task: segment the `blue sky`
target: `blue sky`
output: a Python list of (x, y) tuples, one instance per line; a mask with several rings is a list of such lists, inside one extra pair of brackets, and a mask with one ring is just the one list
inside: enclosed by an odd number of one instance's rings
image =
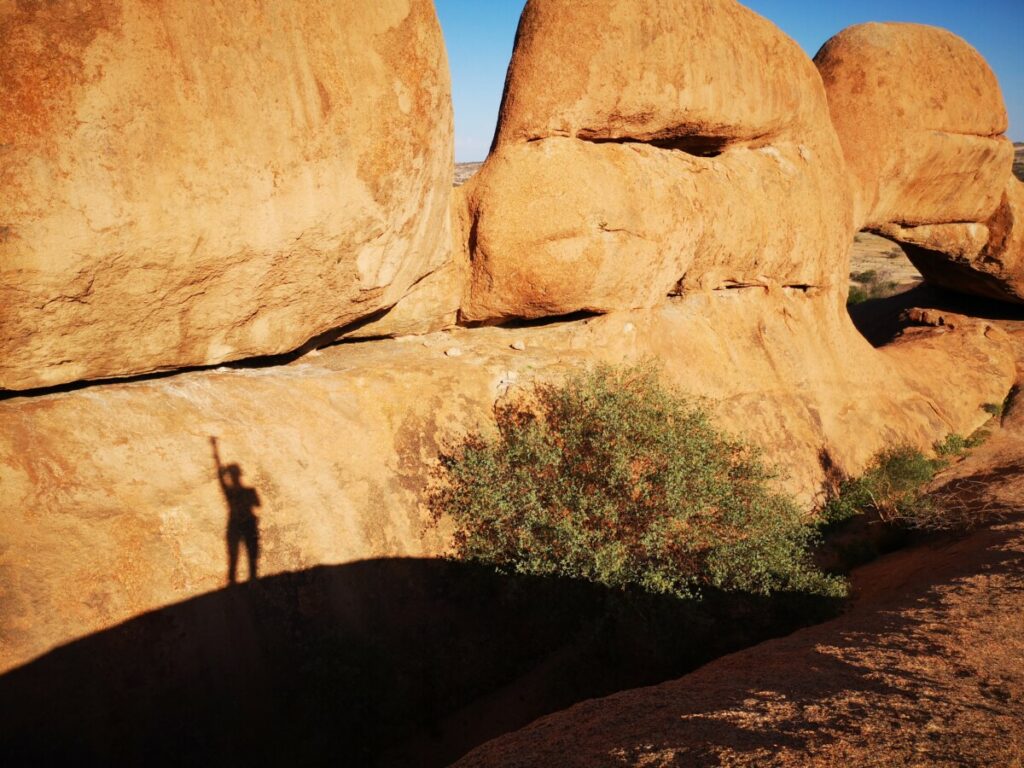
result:
[[(907, 21), (941, 26), (963, 37), (983, 54), (999, 78), (1010, 115), (1009, 137), (1024, 142), (1024, 8), (1020, 0), (990, 0), (985, 2), (956, 0), (867, 0), (838, 2), (834, 0), (747, 0), (744, 4), (774, 22), (802, 46), (811, 57), (830, 36), (850, 25), (867, 21)], [(460, 162), (483, 160), (492, 138), (505, 77), (519, 16), (525, 0), (435, 0), (447, 46), (452, 73), (456, 131), (456, 159)]]

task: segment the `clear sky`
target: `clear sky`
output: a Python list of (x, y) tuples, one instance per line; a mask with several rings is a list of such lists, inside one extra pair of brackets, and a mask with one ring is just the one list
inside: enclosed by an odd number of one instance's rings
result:
[[(998, 76), (1010, 116), (1009, 137), (1024, 142), (1024, 2), (1017, 0), (746, 0), (744, 4), (774, 22), (813, 56), (826, 40), (845, 27), (867, 21), (904, 21), (936, 25), (953, 31), (979, 50)], [(491, 142), (518, 19), (526, 0), (435, 0), (446, 41), (451, 68), (456, 126), (456, 159), (460, 162), (483, 160)]]

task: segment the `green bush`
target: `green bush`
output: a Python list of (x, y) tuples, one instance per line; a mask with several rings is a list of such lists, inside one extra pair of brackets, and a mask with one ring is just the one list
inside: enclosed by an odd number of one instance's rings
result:
[(884, 450), (877, 454), (863, 475), (841, 481), (837, 491), (827, 499), (821, 511), (822, 522), (834, 523), (868, 511), (875, 511), (885, 521), (905, 520), (928, 513), (932, 503), (925, 490), (938, 470), (945, 466), (945, 460), (927, 458), (920, 450), (908, 445), (899, 445)]
[(846, 305), (851, 306), (866, 302), (869, 298), (869, 294), (864, 288), (856, 285), (850, 287)]
[(962, 455), (968, 450), (974, 446), (970, 438), (966, 438), (956, 433), (951, 433), (941, 442), (934, 443), (934, 448), (938, 457), (954, 457)]
[(622, 369), (603, 367), (571, 377), (562, 385), (540, 385), (530, 407), (504, 408), (497, 415), (497, 434), (471, 436), (454, 452), (441, 458), (441, 478), (427, 500), (436, 520), (446, 516), (454, 519), (456, 556), (492, 564), (507, 572), (580, 578), (614, 587), (639, 586), (648, 591), (691, 598), (705, 586), (763, 594), (775, 591), (802, 591), (835, 596), (845, 593), (844, 581), (818, 572), (809, 562), (808, 549), (817, 535), (791, 499), (770, 489), (773, 474), (753, 448), (716, 430), (703, 406), (664, 389), (651, 365)]
[(850, 279), (854, 284), (850, 286), (846, 305), (851, 306), (875, 299), (886, 298), (899, 292), (899, 284), (890, 280), (882, 280), (875, 270), (869, 270), (850, 274)]
[(877, 274), (876, 270), (867, 270), (861, 272), (851, 273), (850, 278), (852, 281), (864, 284), (874, 282), (877, 278)]

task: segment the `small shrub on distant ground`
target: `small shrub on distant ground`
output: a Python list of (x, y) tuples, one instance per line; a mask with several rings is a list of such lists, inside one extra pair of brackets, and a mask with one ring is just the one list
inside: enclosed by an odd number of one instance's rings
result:
[(893, 281), (882, 280), (875, 270), (869, 270), (857, 273), (851, 273), (850, 278), (854, 285), (850, 286), (847, 303), (852, 306), (869, 300), (889, 297), (898, 292), (899, 284)]
[(987, 430), (979, 430), (967, 438), (955, 433), (949, 434), (943, 441), (935, 443), (934, 448), (937, 455), (945, 459), (959, 457), (976, 447), (982, 444), (988, 436)]
[(539, 385), (531, 408), (506, 408), (497, 413), (497, 435), (471, 435), (455, 452), (442, 458), (440, 482), (427, 500), (436, 520), (446, 515), (455, 521), (455, 552), (460, 558), (490, 563), (507, 572), (580, 578), (618, 588), (636, 585), (651, 592), (692, 598), (705, 586), (763, 594), (775, 591), (800, 591), (837, 597), (845, 592), (845, 582), (814, 569), (807, 551), (817, 535), (793, 500), (771, 489), (773, 474), (753, 448), (716, 430), (703, 406), (663, 388), (653, 367), (621, 368), (602, 367), (571, 377), (562, 385)]
[(876, 270), (867, 270), (859, 273), (851, 273), (850, 278), (853, 281), (858, 283), (865, 284), (876, 280), (877, 276)]

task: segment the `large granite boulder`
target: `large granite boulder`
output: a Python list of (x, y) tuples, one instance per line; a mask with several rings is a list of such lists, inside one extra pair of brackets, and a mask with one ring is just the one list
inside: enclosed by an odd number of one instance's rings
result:
[(0, 389), (26, 389), (288, 352), (319, 335), (382, 312), (446, 261), (450, 248), (448, 209), (453, 147), (449, 76), (441, 34), (431, 0), (332, 0), (195, 3), (131, 0), (0, 3)]
[(465, 319), (478, 321), (653, 306), (672, 292), (747, 284), (821, 286), (835, 282), (844, 264), (852, 229), (847, 180), (819, 75), (798, 46), (771, 23), (731, 0), (595, 0), (584, 4), (562, 0), (531, 0), (524, 11), (508, 76), (494, 152), (467, 187), (471, 284), (462, 312)]
[(825, 477), (822, 455), (836, 468), (857, 473), (880, 447), (897, 440), (928, 446), (951, 430), (967, 435), (989, 417), (981, 405), (1001, 401), (1015, 378), (1013, 356), (1004, 334), (987, 323), (945, 318), (939, 327), (924, 327), (887, 350), (874, 350), (831, 305), (792, 291), (751, 288), (678, 297), (660, 307), (532, 328), (484, 328), (331, 347), (285, 366), (244, 370), (200, 371), (136, 382), (103, 384), (76, 391), (0, 401), (0, 674), (64, 643), (165, 605), (220, 589), (228, 582), (231, 557), (237, 557), (237, 580), (248, 579), (248, 546), (255, 535), (258, 576), (381, 557), (436, 556), (445, 550), (450, 529), (429, 527), (422, 497), (439, 454), (467, 432), (492, 426), (495, 406), (532, 385), (599, 362), (617, 364), (661, 360), (667, 385), (708, 397), (719, 425), (760, 445), (781, 471), (780, 483), (810, 506)]
[(962, 39), (945, 30), (916, 24), (874, 23), (850, 27), (829, 40), (815, 58), (827, 90), (830, 109), (854, 184), (857, 226), (877, 231), (904, 245), (911, 259), (929, 281), (959, 291), (1011, 301), (1024, 301), (1024, 224), (1021, 220), (1021, 183), (1012, 176), (1014, 148), (1005, 135), (1007, 114), (997, 79), (981, 55)]

